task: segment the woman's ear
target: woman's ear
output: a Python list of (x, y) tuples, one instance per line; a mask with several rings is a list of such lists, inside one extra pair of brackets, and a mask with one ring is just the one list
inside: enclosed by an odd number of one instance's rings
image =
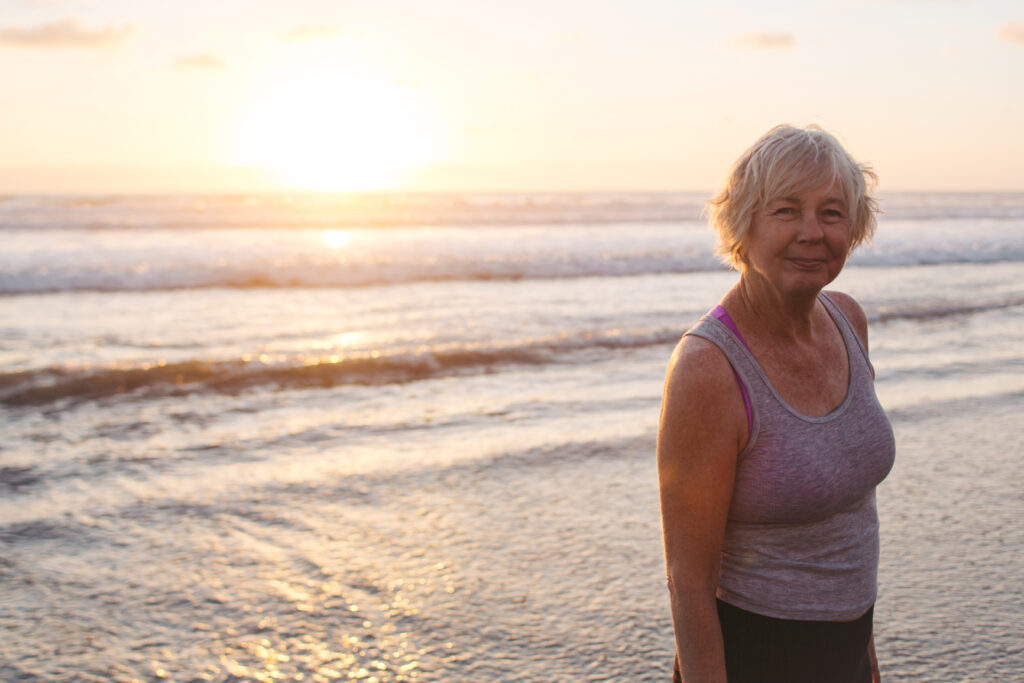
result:
[(747, 263), (747, 255), (742, 241), (733, 246), (732, 253), (733, 261), (737, 270), (741, 272), (745, 270)]

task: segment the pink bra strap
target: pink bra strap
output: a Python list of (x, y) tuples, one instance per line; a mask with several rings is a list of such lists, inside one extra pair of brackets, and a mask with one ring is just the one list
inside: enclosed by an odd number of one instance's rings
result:
[[(709, 314), (723, 323), (729, 328), (748, 351), (751, 350), (738, 330), (733, 321), (724, 308), (718, 304)], [(753, 426), (752, 405), (746, 388), (738, 373), (733, 368), (733, 372), (742, 394), (744, 401), (746, 410), (748, 427), (748, 436), (752, 433)]]

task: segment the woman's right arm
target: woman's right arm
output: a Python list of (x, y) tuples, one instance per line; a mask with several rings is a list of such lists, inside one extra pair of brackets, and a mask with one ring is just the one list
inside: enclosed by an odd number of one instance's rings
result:
[(747, 438), (746, 410), (731, 367), (717, 347), (702, 338), (687, 335), (676, 349), (668, 370), (659, 425), (657, 455), (663, 531), (672, 616), (680, 669), (685, 683), (726, 683), (724, 652), (715, 599), (725, 527), (732, 495), (737, 456)]

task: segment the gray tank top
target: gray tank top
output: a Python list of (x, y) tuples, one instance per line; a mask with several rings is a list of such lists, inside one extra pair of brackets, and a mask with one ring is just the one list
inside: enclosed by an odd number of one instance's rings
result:
[(862, 343), (847, 318), (825, 294), (818, 296), (841, 332), (849, 361), (849, 387), (844, 401), (829, 414), (812, 418), (795, 411), (778, 393), (752, 354), (724, 323), (707, 315), (686, 333), (706, 338), (721, 349), (749, 393), (752, 411), (752, 428), (748, 442), (738, 457), (733, 494), (724, 541), (717, 597), (742, 609), (781, 619), (844, 621), (856, 619), (875, 603), (879, 544), (875, 489), (891, 469), (895, 452), (893, 430), (874, 392), (874, 372)]

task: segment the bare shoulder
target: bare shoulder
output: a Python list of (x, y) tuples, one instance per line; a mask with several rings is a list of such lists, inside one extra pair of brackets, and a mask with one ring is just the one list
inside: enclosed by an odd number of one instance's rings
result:
[(713, 343), (701, 337), (689, 335), (682, 339), (673, 353), (667, 372), (659, 433), (661, 445), (675, 441), (678, 445), (713, 442), (724, 438), (733, 445), (746, 441), (746, 409), (730, 364), (721, 350)]
[(734, 484), (736, 462), (747, 431), (744, 403), (728, 361), (718, 347), (706, 339), (692, 335), (684, 337), (675, 350), (668, 370), (657, 438), (657, 464), (667, 562), (671, 584), (683, 593), (696, 591), (713, 595), (725, 526)]
[(666, 379), (666, 394), (684, 392), (702, 392), (718, 388), (733, 381), (731, 367), (723, 352), (711, 341), (698, 336), (686, 335), (677, 345), (669, 363)]
[(847, 294), (835, 290), (825, 292), (828, 296), (840, 309), (851, 323), (864, 345), (866, 350), (868, 347), (868, 324), (867, 317), (863, 309), (855, 299)]

